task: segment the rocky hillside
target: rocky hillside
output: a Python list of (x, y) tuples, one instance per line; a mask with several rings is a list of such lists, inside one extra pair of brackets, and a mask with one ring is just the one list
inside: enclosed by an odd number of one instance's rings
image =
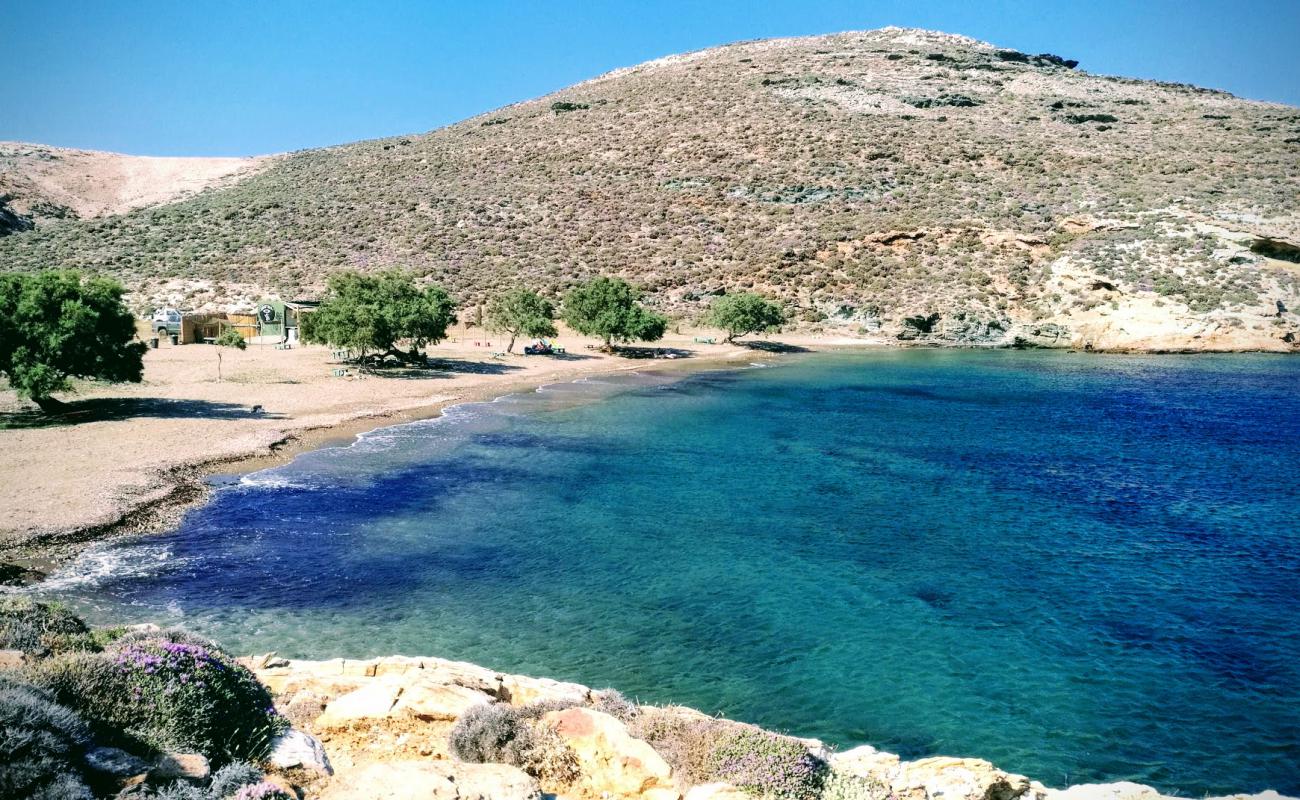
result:
[(63, 220), (87, 219), (121, 214), (137, 209), (174, 201), (212, 186), (219, 186), (256, 171), (271, 161), (267, 158), (192, 158), (144, 157), (13, 142), (0, 142), (0, 236)]
[(429, 133), (295, 153), (240, 181), (182, 201), (94, 221), (50, 221), (0, 240), (0, 264), (12, 269), (72, 265), (115, 273), (145, 294), (168, 278), (207, 282), (208, 297), (220, 299), (228, 286), (253, 284), (288, 292), (315, 289), (330, 270), (405, 265), (445, 285), (467, 305), (520, 282), (555, 292), (595, 273), (619, 273), (646, 286), (652, 302), (690, 324), (719, 292), (752, 287), (786, 301), (803, 327), (890, 339), (1144, 349), (1300, 348), (1300, 110), (1190, 86), (1088, 74), (1057, 56), (1024, 54), (957, 36), (904, 29), (885, 30), (743, 43), (649, 62)]

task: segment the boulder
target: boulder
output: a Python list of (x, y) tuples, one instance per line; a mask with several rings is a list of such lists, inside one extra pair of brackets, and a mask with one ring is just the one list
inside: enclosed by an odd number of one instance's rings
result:
[(84, 760), (87, 766), (91, 771), (116, 778), (122, 779), (147, 773), (151, 767), (149, 762), (120, 749), (111, 747), (93, 747), (84, 754)]
[(1014, 800), (1028, 794), (1031, 788), (1029, 778), (1003, 772), (986, 761), (975, 759), (937, 757), (902, 763), (892, 774), (889, 783), (893, 794), (900, 800)]
[(371, 720), (389, 717), (403, 690), (400, 682), (389, 680), (374, 680), (357, 689), (330, 701), (325, 710), (315, 723), (322, 728), (341, 727), (360, 720)]
[(15, 669), (23, 666), (26, 662), (26, 655), (22, 650), (10, 649), (0, 650), (0, 669)]
[(163, 753), (148, 773), (149, 781), (155, 784), (181, 780), (197, 784), (205, 782), (210, 776), (210, 767), (207, 757), (197, 753)]
[(498, 764), (469, 764), (444, 761), (399, 761), (371, 764), (333, 780), (320, 795), (320, 800), (540, 800), (542, 795), (536, 780), (514, 767)]
[(1046, 789), (1044, 793), (1046, 800), (1158, 800), (1162, 795), (1153, 787), (1131, 782), (1116, 782), (1104, 784), (1083, 784), (1070, 787), (1064, 790)]
[(290, 729), (276, 738), (273, 742), (268, 761), (272, 766), (283, 769), (299, 767), (329, 774), (334, 774), (324, 747), (315, 737), (295, 729)]
[(695, 786), (685, 794), (684, 800), (753, 800), (753, 796), (728, 783), (711, 783)]
[(863, 745), (849, 750), (831, 755), (828, 761), (835, 772), (878, 781), (885, 784), (889, 784), (891, 775), (897, 770), (900, 764), (899, 756), (878, 750), (870, 745)]
[(590, 698), (591, 692), (589, 688), (577, 684), (505, 674), (502, 678), (501, 691), (501, 698), (515, 706), (522, 706), (540, 702), (572, 703), (585, 704)]
[(457, 719), (464, 711), (473, 706), (492, 702), (493, 698), (482, 691), (457, 685), (441, 685), (427, 679), (421, 679), (405, 689), (393, 709), (394, 714), (404, 713), (419, 719), (429, 721), (434, 720), (451, 721)]
[(671, 769), (661, 756), (647, 743), (631, 736), (623, 723), (606, 714), (581, 706), (548, 713), (542, 718), (574, 751), (581, 771), (580, 786), (593, 796), (612, 798), (644, 798), (656, 800), (676, 800), (681, 797), (675, 786)]

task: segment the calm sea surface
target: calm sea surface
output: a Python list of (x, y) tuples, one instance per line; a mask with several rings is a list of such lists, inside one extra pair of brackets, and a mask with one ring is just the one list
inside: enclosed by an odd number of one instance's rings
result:
[(1300, 794), (1300, 359), (1262, 356), (1139, 357), (917, 350), (790, 357), (774, 367), (699, 374), (679, 381), (655, 374), (584, 381), (452, 410), (445, 418), (386, 429), (229, 483), (171, 534), (99, 547), (42, 590), (70, 599), (96, 621), (180, 622), (243, 652), (274, 650), (293, 657), (436, 655), (622, 690), (647, 702), (678, 702), (845, 746), (866, 742), (907, 755), (972, 755), (1053, 784), (1131, 779), (1185, 795), (1274, 789)]

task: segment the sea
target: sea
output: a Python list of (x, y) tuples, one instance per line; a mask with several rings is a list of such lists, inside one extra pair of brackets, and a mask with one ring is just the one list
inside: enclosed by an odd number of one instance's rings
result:
[(680, 703), (846, 748), (866, 743), (912, 758), (939, 754), (982, 758), (1053, 786), (1129, 779), (1188, 797), (1272, 789), (1300, 795), (1300, 359), (1268, 355), (1139, 355), (913, 349), (789, 355), (721, 371), (617, 373), (454, 407), (438, 418), (384, 428), (253, 474), (220, 478), (210, 503), (191, 511), (174, 531), (96, 546), (38, 590), (69, 602), (96, 623), (160, 622), (209, 634), (232, 650), (308, 658), (432, 655), (619, 690), (643, 703)]

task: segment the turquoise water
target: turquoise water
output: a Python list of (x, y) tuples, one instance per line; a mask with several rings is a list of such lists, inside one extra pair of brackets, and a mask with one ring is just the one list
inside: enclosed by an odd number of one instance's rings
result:
[(299, 657), (431, 654), (618, 689), (649, 702), (678, 702), (847, 746), (865, 742), (910, 755), (975, 755), (1054, 785), (1128, 778), (1186, 795), (1271, 788), (1300, 794), (1300, 525), (1300, 360), (1262, 356), (1140, 357), (916, 350), (790, 357), (775, 367), (699, 374), (679, 381), (655, 374), (586, 381), (452, 410), (445, 418), (377, 431), (354, 444), (306, 453), (288, 465), (231, 481), (172, 534), (100, 547), (45, 589), (72, 599), (98, 621), (179, 621), (245, 652), (272, 650)]

